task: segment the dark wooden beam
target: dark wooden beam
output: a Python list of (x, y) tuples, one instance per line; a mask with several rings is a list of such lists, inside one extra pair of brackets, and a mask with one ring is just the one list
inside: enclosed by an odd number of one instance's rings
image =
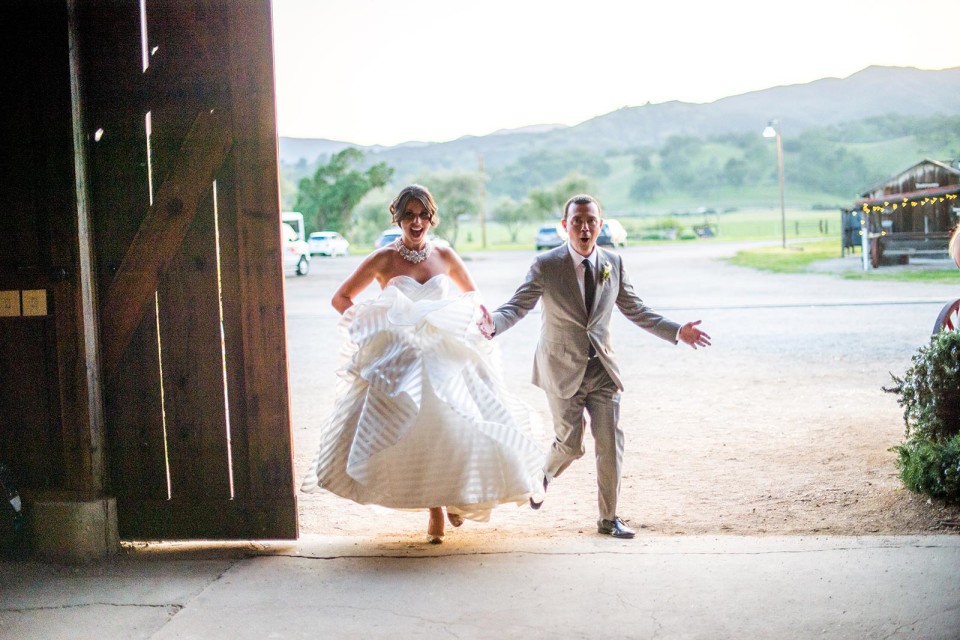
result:
[(156, 193), (153, 203), (143, 220), (107, 292), (102, 314), (103, 364), (105, 375), (109, 377), (121, 359), (135, 330), (142, 320), (144, 308), (154, 296), (161, 277), (176, 254), (202, 201), (208, 197), (214, 177), (226, 158), (233, 143), (230, 114), (226, 110), (218, 109), (211, 111), (202, 111), (195, 120), (181, 147), (177, 162)]
[[(296, 501), (293, 468), (287, 375), (286, 344), (283, 287), (263, 285), (283, 282), (279, 228), (280, 223), (279, 172), (277, 146), (270, 4), (261, 0), (244, 0), (228, 3), (230, 68), (234, 130), (238, 133), (234, 153), (237, 168), (232, 194), (235, 199), (240, 306), (243, 374), (247, 446), (248, 450), (249, 498), (274, 500), (295, 508)], [(296, 537), (295, 523), (291, 534)]]
[[(53, 288), (54, 305), (57, 310), (58, 356), (61, 404), (63, 408), (62, 429), (66, 443), (65, 464), (67, 471), (64, 484), (65, 489), (87, 492), (91, 495), (103, 495), (108, 485), (106, 462), (106, 439), (103, 411), (96, 298), (96, 273), (93, 265), (89, 185), (86, 160), (88, 156), (87, 139), (84, 129), (85, 104), (83, 98), (82, 62), (79, 51), (79, 28), (75, 0), (67, 0), (70, 84), (74, 166), (75, 203), (71, 213), (75, 220), (69, 226), (71, 238), (52, 243), (52, 272), (67, 271), (76, 274), (75, 281), (68, 285), (58, 285)], [(76, 251), (66, 252), (53, 248), (59, 245), (69, 246)]]

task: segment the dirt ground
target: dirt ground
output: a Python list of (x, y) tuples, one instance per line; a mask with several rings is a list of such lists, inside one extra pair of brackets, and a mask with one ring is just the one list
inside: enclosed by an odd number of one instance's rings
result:
[[(620, 418), (626, 433), (625, 465), (618, 513), (641, 535), (892, 535), (960, 532), (960, 509), (907, 492), (900, 484), (890, 448), (903, 440), (904, 426), (896, 397), (882, 390), (894, 374), (903, 375), (915, 350), (927, 341), (936, 315), (947, 300), (960, 297), (960, 285), (849, 281), (828, 272), (858, 267), (859, 256), (820, 266), (814, 274), (774, 275), (728, 265), (721, 259), (741, 246), (707, 242), (673, 246), (628, 248), (621, 250), (637, 291), (649, 305), (680, 322), (701, 318), (715, 345), (698, 351), (657, 340), (615, 314), (614, 341), (625, 384)], [(331, 408), (339, 337), (329, 299), (338, 284), (361, 258), (316, 258), (310, 276), (286, 279), (288, 331), (296, 474), (301, 479), (312, 460), (323, 422)], [(488, 542), (502, 537), (594, 535), (597, 509), (592, 440), (587, 436), (587, 454), (551, 484), (542, 510), (510, 505), (495, 509), (490, 521), (447, 528), (447, 540), (467, 544), (478, 535)], [(358, 505), (329, 494), (299, 494), (301, 533), (382, 536), (385, 543), (420, 544), (425, 538), (426, 514)], [(550, 415), (541, 391), (528, 382), (540, 320), (536, 312), (498, 339), (506, 381), (540, 424), (545, 449), (552, 438)], [(473, 277), (491, 308), (506, 300), (527, 271), (533, 252), (465, 255)]]

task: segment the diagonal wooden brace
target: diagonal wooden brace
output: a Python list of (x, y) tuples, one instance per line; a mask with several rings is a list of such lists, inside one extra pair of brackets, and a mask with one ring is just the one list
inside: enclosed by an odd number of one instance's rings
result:
[(230, 112), (225, 110), (202, 111), (194, 121), (181, 146), (176, 164), (156, 193), (153, 203), (141, 223), (107, 292), (101, 318), (103, 369), (108, 380), (116, 369), (157, 290), (161, 277), (176, 254), (202, 202), (212, 191), (211, 186), (215, 176), (224, 163), (233, 143)]

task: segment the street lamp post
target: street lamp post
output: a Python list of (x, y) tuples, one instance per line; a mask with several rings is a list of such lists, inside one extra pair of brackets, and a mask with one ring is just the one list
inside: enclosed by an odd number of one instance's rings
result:
[(785, 215), (784, 182), (783, 155), (781, 129), (779, 120), (775, 119), (769, 121), (762, 134), (766, 138), (776, 138), (778, 168), (779, 186), (781, 213), (782, 247), (786, 249), (786, 226)]

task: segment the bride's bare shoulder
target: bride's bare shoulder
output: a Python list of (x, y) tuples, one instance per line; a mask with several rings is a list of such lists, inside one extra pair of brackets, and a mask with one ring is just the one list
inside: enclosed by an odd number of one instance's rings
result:
[(445, 243), (443, 244), (434, 244), (433, 250), (446, 261), (459, 261), (461, 258), (454, 248)]

